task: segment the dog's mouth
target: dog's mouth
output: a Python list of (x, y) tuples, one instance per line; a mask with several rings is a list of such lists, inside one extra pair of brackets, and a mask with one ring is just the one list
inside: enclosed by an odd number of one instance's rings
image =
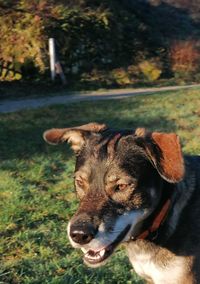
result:
[(83, 258), (85, 263), (91, 266), (97, 266), (97, 265), (102, 263), (103, 262), (110, 256), (111, 256), (115, 249), (123, 240), (125, 238), (131, 227), (131, 225), (127, 225), (125, 228), (112, 243), (107, 246), (103, 248), (98, 250), (94, 250), (90, 249), (87, 251), (83, 250), (85, 254), (84, 253), (84, 258)]
[(84, 257), (84, 261), (89, 264), (92, 265), (98, 264), (104, 261), (105, 260), (113, 253), (114, 249), (112, 245), (109, 245), (109, 246), (102, 249), (98, 251), (90, 250), (89, 251), (85, 253)]

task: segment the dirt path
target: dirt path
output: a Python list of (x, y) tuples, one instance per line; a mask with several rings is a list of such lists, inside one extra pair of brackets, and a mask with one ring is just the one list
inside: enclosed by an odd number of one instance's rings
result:
[(65, 95), (52, 97), (46, 97), (30, 99), (6, 100), (0, 101), (0, 113), (6, 113), (13, 112), (26, 109), (32, 109), (58, 104), (69, 104), (74, 102), (87, 101), (92, 101), (112, 99), (121, 99), (137, 95), (144, 94), (152, 94), (152, 93), (184, 89), (191, 88), (200, 87), (199, 83), (198, 85), (176, 86), (166, 87), (152, 88), (130, 89), (126, 89), (112, 90), (100, 92), (99, 91), (95, 92), (79, 93), (75, 93), (72, 95)]

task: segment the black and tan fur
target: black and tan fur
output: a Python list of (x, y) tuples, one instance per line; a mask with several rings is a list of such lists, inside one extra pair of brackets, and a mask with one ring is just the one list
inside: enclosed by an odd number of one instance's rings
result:
[[(168, 134), (156, 132), (149, 132), (144, 129), (128, 130), (115, 130), (94, 122), (80, 127), (47, 130), (44, 134), (44, 139), (51, 144), (56, 144), (67, 141), (72, 144), (72, 148), (76, 152), (75, 183), (76, 192), (80, 200), (80, 205), (76, 213), (70, 221), (68, 228), (69, 237), (73, 246), (83, 250), (85, 263), (93, 267), (103, 264), (112, 253), (119, 243), (123, 242), (126, 247), (130, 261), (137, 273), (149, 283), (162, 284), (181, 284), (200, 283), (200, 157), (194, 156), (183, 156), (178, 137), (173, 133)], [(166, 199), (170, 199), (171, 203), (168, 213), (163, 223), (153, 235), (149, 235), (144, 241), (137, 237), (150, 225)]]

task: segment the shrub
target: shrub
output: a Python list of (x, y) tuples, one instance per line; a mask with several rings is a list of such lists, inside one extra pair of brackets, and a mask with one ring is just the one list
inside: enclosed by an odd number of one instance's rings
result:
[(160, 68), (159, 65), (155, 60), (155, 62), (152, 60), (144, 60), (139, 64), (139, 68), (144, 77), (144, 79), (149, 81), (152, 82), (158, 80), (162, 72), (161, 66)]
[(193, 74), (198, 70), (200, 62), (200, 51), (199, 51), (197, 42), (193, 40), (188, 40), (186, 41), (175, 41), (172, 45), (170, 49), (170, 54), (171, 68), (174, 73), (176, 77), (183, 77), (187, 78)]
[(112, 71), (112, 76), (114, 80), (117, 84), (118, 85), (127, 85), (131, 83), (131, 80), (127, 71), (123, 68), (118, 68), (113, 70)]
[(8, 64), (12, 65), (12, 69), (19, 72), (22, 66), (26, 67), (27, 62), (32, 61), (34, 66), (38, 67), (38, 68), (42, 73), (45, 69), (44, 50), (46, 46), (46, 38), (43, 33), (42, 26), (42, 19), (38, 16), (27, 13), (11, 13), (4, 16), (0, 17), (0, 23), (1, 27), (0, 32), (1, 43), (0, 50), (0, 58), (3, 65)]

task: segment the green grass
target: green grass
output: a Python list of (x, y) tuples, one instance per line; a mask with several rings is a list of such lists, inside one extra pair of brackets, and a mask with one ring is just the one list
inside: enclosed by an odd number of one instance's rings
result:
[(0, 283), (38, 283), (81, 284), (86, 283), (90, 284), (129, 283), (143, 283), (132, 271), (124, 250), (119, 249), (106, 266), (95, 270), (88, 268), (82, 264), (81, 252), (73, 249), (68, 242), (66, 229), (68, 221), (77, 207), (73, 187), (72, 177), (74, 168), (74, 158), (66, 145), (55, 147), (45, 144), (42, 138), (43, 131), (52, 127), (63, 127), (77, 125), (92, 121), (105, 122), (112, 126), (134, 128), (138, 126), (145, 126), (152, 130), (175, 131), (180, 135), (184, 152), (194, 154), (200, 153), (200, 89), (164, 93), (153, 95), (144, 95), (119, 101), (93, 102), (78, 103), (67, 106), (57, 106), (31, 111), (24, 111), (16, 113), (0, 115), (0, 218)]

